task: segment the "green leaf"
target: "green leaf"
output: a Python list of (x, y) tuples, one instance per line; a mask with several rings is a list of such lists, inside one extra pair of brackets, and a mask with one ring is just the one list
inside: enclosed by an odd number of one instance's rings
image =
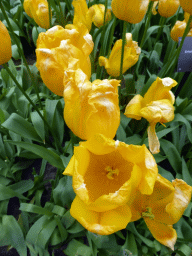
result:
[(182, 170), (183, 180), (187, 182), (188, 185), (192, 186), (192, 178), (190, 174), (186, 163), (183, 157), (182, 160)]
[(187, 132), (188, 138), (192, 144), (192, 129), (190, 124), (187, 119), (183, 116), (181, 114), (177, 113), (175, 116), (174, 121), (176, 121), (184, 123), (187, 129)]
[(190, 247), (185, 244), (181, 244), (183, 245), (179, 246), (178, 251), (179, 255), (184, 256), (188, 256), (192, 255), (192, 253), (191, 255), (192, 251)]
[(10, 143), (21, 147), (27, 150), (32, 152), (38, 156), (46, 160), (52, 165), (56, 167), (61, 169), (65, 169), (65, 168), (61, 159), (58, 155), (49, 149), (47, 149), (41, 146), (35, 144), (25, 143), (27, 142), (23, 142), (7, 141)]
[(163, 150), (164, 151), (166, 156), (169, 161), (175, 172), (179, 173), (181, 171), (182, 165), (182, 161), (179, 153), (176, 148), (172, 143), (167, 140), (162, 139), (161, 142), (161, 146)]
[(13, 197), (18, 197), (18, 198), (26, 200), (27, 198), (22, 195), (19, 193), (18, 193), (12, 189), (1, 184), (0, 185), (0, 201), (1, 201), (12, 198)]
[(15, 218), (11, 215), (4, 215), (2, 219), (2, 224), (5, 234), (5, 235), (8, 240), (10, 244), (8, 244), (12, 246), (16, 249), (20, 256), (27, 256), (27, 249), (22, 231), (18, 223)]
[(1, 125), (11, 131), (16, 133), (20, 135), (25, 138), (26, 138), (40, 142), (42, 142), (41, 138), (40, 138), (32, 125), (22, 117), (15, 113), (14, 113)]
[(31, 180), (22, 180), (14, 184), (9, 186), (8, 188), (9, 188), (20, 194), (22, 194), (26, 192), (32, 188), (33, 188), (34, 184), (35, 183)]
[(69, 256), (92, 256), (92, 252), (91, 248), (86, 245), (85, 245), (82, 243), (74, 239), (73, 240), (69, 242), (67, 249), (64, 250), (64, 253)]
[(54, 190), (53, 191), (53, 198), (56, 205), (65, 206), (66, 204), (69, 208), (72, 202), (75, 197), (75, 194), (73, 190), (72, 183), (72, 177), (68, 176), (65, 176), (60, 179), (58, 184)]
[(38, 235), (37, 246), (38, 246), (44, 249), (50, 238), (57, 225), (57, 223), (55, 219), (53, 219), (51, 220), (43, 226), (43, 228)]
[(131, 253), (130, 255), (134, 256), (138, 256), (137, 244), (136, 243), (135, 238), (133, 234), (134, 233), (129, 233), (127, 232), (126, 240), (123, 246), (122, 245), (122, 249), (124, 249), (132, 252)]
[[(44, 123), (42, 119), (37, 112), (31, 112), (31, 120), (38, 135), (41, 137), (42, 141), (45, 141), (45, 130)], [(43, 111), (41, 111), (42, 116), (43, 115)]]
[(40, 207), (36, 205), (34, 205), (30, 203), (29, 204), (27, 203), (21, 203), (20, 208), (21, 211), (30, 212), (39, 214), (43, 215), (52, 216), (53, 214), (52, 212), (45, 208)]

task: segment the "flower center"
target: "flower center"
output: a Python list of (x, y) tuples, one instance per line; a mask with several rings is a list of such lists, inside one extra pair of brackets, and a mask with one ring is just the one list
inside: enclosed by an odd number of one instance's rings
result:
[(150, 207), (146, 207), (146, 211), (144, 212), (142, 212), (142, 217), (147, 217), (153, 220), (155, 216), (153, 215), (152, 210)]
[(119, 170), (118, 169), (114, 169), (109, 166), (108, 165), (105, 169), (105, 170), (107, 173), (107, 178), (110, 179), (114, 179), (115, 174), (117, 177), (119, 174)]

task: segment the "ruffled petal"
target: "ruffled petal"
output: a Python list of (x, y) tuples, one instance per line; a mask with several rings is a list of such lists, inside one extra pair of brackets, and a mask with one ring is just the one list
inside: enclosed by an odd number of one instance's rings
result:
[(152, 154), (156, 154), (160, 152), (160, 144), (157, 136), (155, 130), (156, 123), (150, 123), (150, 124), (147, 130), (148, 134), (149, 148), (152, 153)]

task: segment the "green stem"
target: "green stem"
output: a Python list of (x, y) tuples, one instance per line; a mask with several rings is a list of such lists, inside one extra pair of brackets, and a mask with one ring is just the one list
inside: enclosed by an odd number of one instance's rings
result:
[[(104, 19), (104, 23), (102, 27), (103, 27), (101, 38), (101, 42), (105, 41), (103, 40), (105, 35), (106, 29), (105, 23), (106, 21), (106, 15), (108, 3), (108, 0), (105, 0), (105, 8)], [(100, 54), (98, 55), (103, 56), (105, 55), (104, 50), (104, 45), (102, 42), (100, 53)]]
[(48, 0), (48, 4), (49, 16), (49, 25), (51, 29), (52, 26), (52, 20), (51, 7), (49, 0)]
[(0, 1), (0, 7), (4, 16), (5, 19), (8, 25), (13, 37), (15, 42), (17, 45), (19, 52), (22, 57), (24, 63), (30, 76), (32, 83), (32, 84), (34, 87), (41, 109), (43, 109), (39, 95), (38, 89), (37, 86), (34, 81), (33, 74), (32, 74), (30, 69), (28, 65), (22, 49), (21, 50), (20, 43), (19, 44), (18, 40), (14, 32), (10, 22), (6, 13), (3, 5), (1, 1), (1, 0)]
[(17, 86), (22, 93), (33, 107), (37, 112), (47, 126), (51, 133), (56, 143), (56, 147), (59, 148), (60, 152), (63, 152), (63, 150), (59, 143), (59, 142), (55, 135), (50, 126), (45, 119), (41, 113), (38, 108), (33, 102), (25, 91), (19, 83), (15, 77), (12, 73), (7, 64), (4, 64), (2, 65), (10, 76)]
[(157, 43), (163, 31), (164, 26), (166, 19), (166, 18), (161, 16), (159, 26), (160, 24), (160, 29), (159, 27), (158, 31), (155, 41), (154, 45)]
[[(123, 27), (122, 42), (122, 46), (121, 55), (120, 70), (120, 80), (122, 80), (123, 76), (123, 66), (124, 54), (124, 50), (126, 42), (126, 35), (127, 23), (125, 20), (123, 23)], [(119, 104), (121, 100), (121, 86), (119, 86)]]
[(117, 17), (116, 19), (115, 15), (113, 19), (113, 24), (111, 29), (109, 41), (108, 50), (107, 58), (109, 58), (111, 50), (112, 42), (113, 44), (113, 37), (115, 29)]
[[(180, 52), (182, 48), (184, 41), (190, 29), (190, 24), (192, 20), (192, 16), (191, 14), (189, 19), (185, 30), (180, 44), (176, 52), (175, 53), (172, 58), (170, 58), (168, 62), (164, 67), (159, 73), (158, 75), (159, 77), (163, 77), (167, 74), (172, 74), (172, 72), (173, 72), (178, 60), (178, 58), (180, 54)], [(174, 60), (174, 62), (172, 66), (171, 65)], [(170, 69), (171, 67), (171, 71)]]
[(64, 28), (66, 24), (66, 21), (61, 7), (60, 0), (57, 0), (57, 3), (59, 7), (60, 11), (61, 20), (61, 24)]
[(147, 130), (148, 129), (146, 129), (143, 136), (142, 141), (141, 139), (140, 145), (143, 145), (144, 142), (147, 137), (147, 133), (148, 135)]
[(145, 29), (143, 35), (140, 45), (141, 49), (143, 47), (145, 40), (147, 32), (150, 22), (152, 15), (152, 10), (154, 2), (151, 1), (149, 4), (148, 10), (148, 14), (147, 21), (145, 25)]

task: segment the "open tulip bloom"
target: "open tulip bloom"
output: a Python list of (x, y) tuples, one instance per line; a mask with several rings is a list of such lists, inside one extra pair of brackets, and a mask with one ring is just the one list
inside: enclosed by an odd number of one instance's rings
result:
[(184, 212), (191, 200), (192, 187), (186, 184), (183, 180), (179, 179), (173, 180), (172, 183), (160, 175), (158, 175), (154, 188), (153, 192), (150, 196), (142, 195), (139, 190), (137, 190), (135, 199), (132, 204), (131, 207), (132, 218), (131, 221), (136, 221), (142, 217), (155, 239), (164, 245), (174, 250), (174, 245), (176, 241), (177, 237), (176, 231), (172, 225), (179, 221)]
[(149, 145), (150, 151), (154, 154), (158, 153), (160, 149), (160, 146), (158, 138), (155, 132), (155, 127), (158, 122), (162, 124), (172, 121), (174, 118), (174, 109), (173, 105), (175, 100), (174, 94), (170, 91), (172, 87), (176, 86), (177, 82), (170, 78), (164, 78), (162, 79), (158, 77), (154, 83), (150, 87), (144, 96), (138, 95), (134, 96), (132, 100), (128, 104), (126, 108), (124, 113), (128, 118), (133, 118), (139, 121), (142, 117), (149, 121), (148, 133)]
[(158, 171), (156, 163), (153, 157), (144, 144), (143, 146), (129, 145), (122, 142), (112, 140), (98, 133), (89, 140), (85, 142), (81, 142), (79, 146), (74, 148), (74, 154), (64, 172), (64, 175), (71, 175), (73, 178), (73, 188), (76, 194), (76, 196), (71, 206), (70, 213), (76, 219), (87, 229), (92, 232), (103, 235), (108, 235), (113, 233), (126, 227), (131, 220), (132, 215), (130, 207), (136, 195), (136, 189), (139, 190), (142, 195), (152, 195), (153, 189)]

